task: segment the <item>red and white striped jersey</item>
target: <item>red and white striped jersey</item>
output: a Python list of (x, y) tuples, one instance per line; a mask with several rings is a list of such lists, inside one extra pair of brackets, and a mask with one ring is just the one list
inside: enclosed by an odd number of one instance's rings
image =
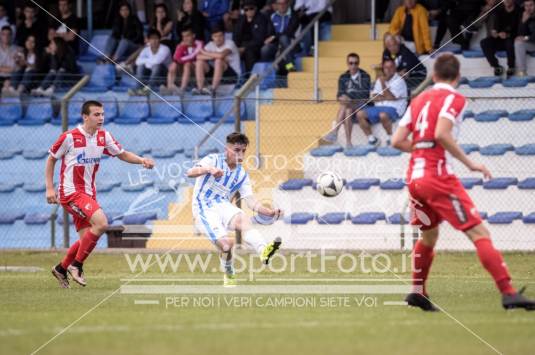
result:
[(116, 156), (124, 151), (122, 147), (113, 137), (110, 133), (103, 129), (99, 130), (93, 135), (88, 134), (80, 125), (78, 127), (62, 134), (49, 150), (49, 154), (57, 159), (62, 159), (60, 174), (59, 193), (60, 200), (64, 199), (75, 192), (81, 192), (96, 198), (95, 178), (102, 155)]
[(417, 96), (413, 101), (398, 125), (408, 127), (412, 135), (412, 152), (407, 175), (407, 181), (422, 178), (431, 178), (444, 175), (453, 175), (452, 157), (435, 139), (435, 132), (438, 121), (441, 117), (452, 121), (454, 125), (451, 133), (456, 140), (459, 133), (463, 115), (467, 103), (465, 97), (454, 89), (451, 85), (443, 83), (437, 83), (430, 89)]

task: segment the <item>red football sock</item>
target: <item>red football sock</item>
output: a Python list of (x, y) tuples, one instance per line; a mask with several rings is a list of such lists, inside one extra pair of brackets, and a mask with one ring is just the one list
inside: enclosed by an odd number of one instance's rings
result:
[[(414, 247), (413, 252), (413, 271), (412, 275), (413, 281), (414, 292), (421, 293), (427, 296), (426, 287), (426, 282), (430, 269), (434, 256), (434, 252), (433, 248), (423, 244), (422, 240), (418, 240)], [(421, 287), (421, 290), (418, 289)]]
[(506, 265), (500, 252), (494, 248), (492, 241), (488, 238), (483, 238), (474, 242), (475, 248), (476, 246), (478, 256), (482, 264), (491, 275), (495, 281), (496, 285), (502, 294), (514, 294), (516, 291), (512, 285), (510, 276)]
[(82, 264), (92, 251), (96, 245), (99, 238), (100, 237), (92, 233), (89, 228), (85, 233), (81, 239), (79, 248), (75, 258), (76, 261)]
[(78, 240), (68, 249), (67, 253), (61, 262), (61, 266), (66, 270), (68, 266), (72, 263), (78, 251), (80, 245), (80, 241)]

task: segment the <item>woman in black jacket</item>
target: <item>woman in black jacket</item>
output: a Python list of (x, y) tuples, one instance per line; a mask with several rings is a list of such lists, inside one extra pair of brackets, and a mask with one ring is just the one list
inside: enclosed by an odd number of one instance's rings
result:
[(105, 52), (106, 56), (115, 62), (125, 61), (128, 57), (128, 56), (138, 49), (144, 42), (143, 26), (137, 17), (132, 13), (132, 9), (128, 3), (122, 3), (119, 8), (119, 14), (114, 23), (112, 29), (112, 33), (106, 45)]
[(44, 73), (45, 67), (45, 63), (41, 49), (36, 47), (36, 37), (33, 35), (29, 35), (26, 39), (24, 49), (16, 54), (15, 59), (17, 70), (13, 72), (9, 81), (6, 81), (2, 93), (9, 96), (20, 96), (20, 94), (27, 92), (35, 86), (38, 75)]
[(70, 46), (60, 37), (55, 37), (50, 43), (46, 50), (48, 56), (49, 70), (39, 87), (31, 91), (31, 95), (49, 97), (53, 95), (56, 88), (61, 87), (64, 83), (69, 81), (69, 76), (71, 76), (78, 73), (78, 70), (74, 53)]
[(191, 28), (194, 34), (195, 34), (195, 38), (204, 42), (205, 42), (205, 35), (204, 31), (205, 27), (205, 20), (203, 15), (198, 9), (196, 0), (184, 0), (181, 9), (177, 10), (177, 21), (175, 29), (175, 35), (178, 43), (182, 42), (181, 34), (184, 28)]

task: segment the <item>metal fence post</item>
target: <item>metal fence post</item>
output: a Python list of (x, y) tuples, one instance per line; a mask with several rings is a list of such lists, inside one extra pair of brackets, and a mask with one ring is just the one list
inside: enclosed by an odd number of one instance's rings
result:
[(376, 0), (371, 0), (371, 40), (377, 40), (377, 34), (376, 15)]
[(319, 21), (314, 22), (314, 99), (317, 103), (318, 102), (320, 98), (319, 91), (319, 51)]

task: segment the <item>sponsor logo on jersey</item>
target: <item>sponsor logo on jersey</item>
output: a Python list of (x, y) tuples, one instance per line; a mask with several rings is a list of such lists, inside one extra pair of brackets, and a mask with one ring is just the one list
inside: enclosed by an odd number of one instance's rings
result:
[(85, 206), (85, 209), (89, 211), (92, 209), (92, 205), (89, 203), (88, 202)]
[(99, 164), (100, 160), (100, 157), (86, 157), (85, 152), (84, 152), (80, 154), (76, 157), (78, 165), (79, 164), (88, 165), (95, 164)]

